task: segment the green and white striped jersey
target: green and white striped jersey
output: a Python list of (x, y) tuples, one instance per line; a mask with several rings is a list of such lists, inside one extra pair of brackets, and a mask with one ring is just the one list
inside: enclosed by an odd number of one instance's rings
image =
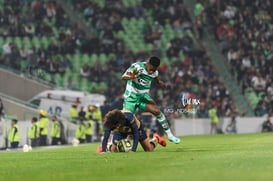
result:
[(139, 94), (148, 93), (151, 87), (152, 80), (157, 77), (158, 77), (158, 73), (157, 69), (153, 74), (148, 74), (148, 73), (145, 68), (145, 66), (146, 62), (136, 62), (129, 67), (124, 74), (125, 76), (127, 72), (132, 72), (136, 69), (139, 73), (137, 78), (130, 80), (127, 81), (127, 83), (125, 92), (125, 96), (129, 96), (132, 93)]

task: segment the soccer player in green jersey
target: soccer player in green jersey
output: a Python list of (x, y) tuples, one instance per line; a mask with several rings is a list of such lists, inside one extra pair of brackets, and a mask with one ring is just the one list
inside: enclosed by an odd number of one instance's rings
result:
[(134, 114), (137, 107), (141, 110), (149, 112), (156, 116), (157, 119), (167, 134), (169, 140), (177, 144), (180, 143), (180, 139), (174, 136), (171, 131), (168, 123), (166, 120), (165, 116), (159, 109), (157, 105), (154, 101), (149, 95), (149, 91), (151, 87), (152, 80), (155, 80), (161, 88), (165, 88), (165, 83), (159, 79), (158, 72), (158, 68), (160, 64), (160, 59), (155, 56), (151, 56), (147, 62), (137, 62), (131, 65), (122, 76), (122, 80), (126, 80), (127, 82), (126, 89), (124, 94), (124, 98), (123, 109), (131, 112)]

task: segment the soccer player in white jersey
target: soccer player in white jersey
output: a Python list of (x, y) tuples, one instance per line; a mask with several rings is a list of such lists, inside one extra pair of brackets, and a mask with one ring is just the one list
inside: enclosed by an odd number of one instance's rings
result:
[(157, 105), (154, 101), (149, 95), (149, 91), (151, 87), (152, 80), (155, 80), (161, 88), (165, 88), (165, 83), (159, 79), (158, 72), (158, 68), (160, 64), (160, 59), (155, 56), (151, 56), (147, 62), (137, 62), (131, 65), (122, 76), (122, 80), (126, 80), (127, 82), (126, 89), (124, 93), (124, 98), (123, 109), (129, 111), (134, 114), (137, 107), (141, 110), (149, 112), (156, 116), (157, 119), (167, 134), (170, 141), (176, 143), (176, 144), (180, 143), (180, 139), (174, 136), (170, 129), (169, 125), (166, 119), (164, 114), (160, 111)]

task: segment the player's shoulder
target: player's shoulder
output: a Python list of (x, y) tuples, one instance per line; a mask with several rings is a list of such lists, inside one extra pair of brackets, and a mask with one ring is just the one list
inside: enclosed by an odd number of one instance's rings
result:
[(139, 66), (141, 66), (145, 65), (146, 62), (142, 61), (141, 62), (140, 60), (135, 62), (131, 65)]

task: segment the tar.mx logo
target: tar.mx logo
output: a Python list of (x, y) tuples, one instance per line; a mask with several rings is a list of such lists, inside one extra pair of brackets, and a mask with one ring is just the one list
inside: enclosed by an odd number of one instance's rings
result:
[(167, 108), (163, 111), (169, 113), (175, 113), (175, 112), (180, 114), (185, 113), (195, 114), (197, 113), (197, 109), (196, 106), (200, 104), (200, 100), (199, 99), (185, 98), (184, 94), (181, 99), (181, 102), (183, 106), (183, 108), (175, 108), (177, 109)]
[(182, 104), (184, 107), (188, 105), (199, 105), (200, 104), (200, 100), (199, 99), (195, 99), (189, 98), (190, 99), (185, 98), (184, 94), (181, 99)]

